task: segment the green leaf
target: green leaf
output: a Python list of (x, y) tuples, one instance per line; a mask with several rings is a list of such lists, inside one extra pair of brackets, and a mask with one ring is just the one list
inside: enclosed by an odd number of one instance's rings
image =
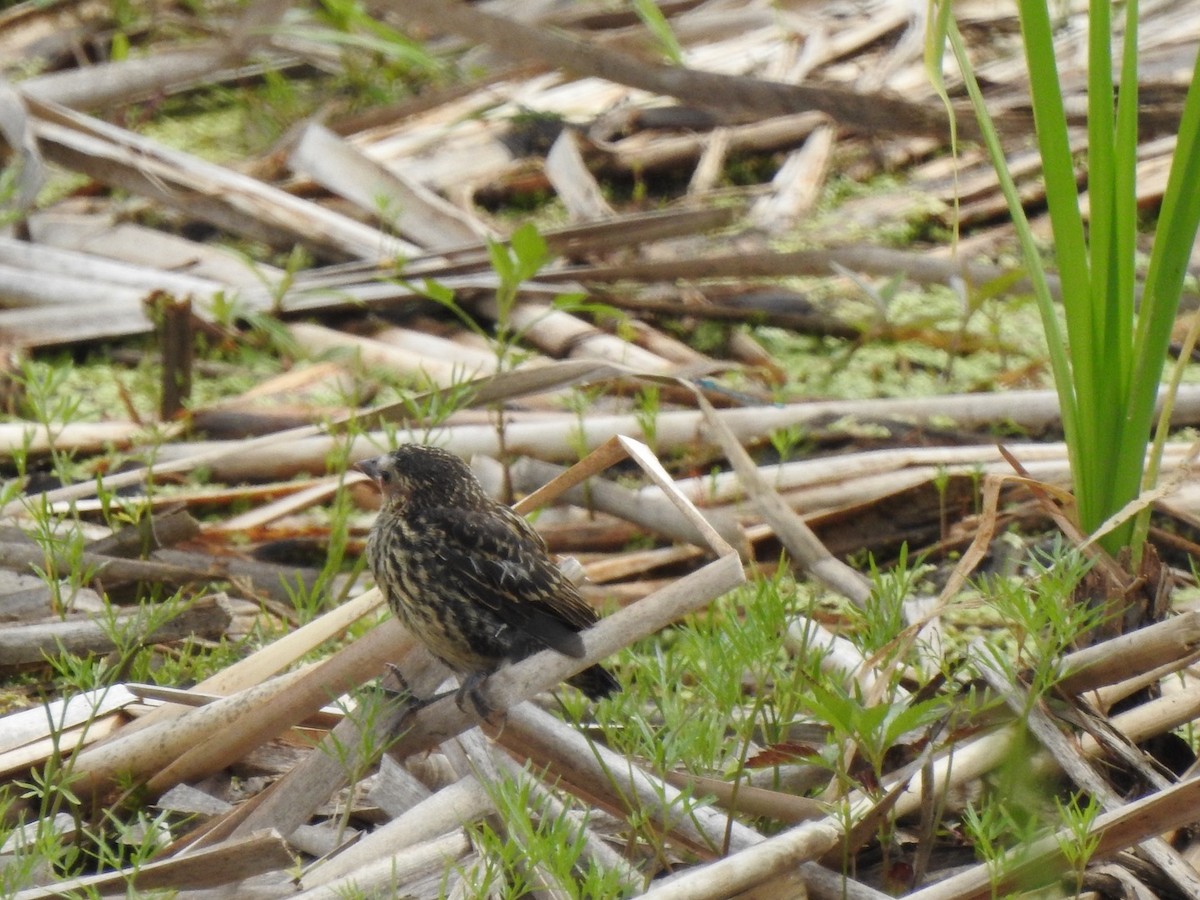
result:
[(634, 7), (638, 16), (657, 41), (660, 49), (670, 62), (681, 67), (684, 63), (683, 50), (663, 12), (653, 0), (634, 0)]
[(520, 226), (510, 237), (510, 245), (517, 262), (517, 281), (523, 281), (534, 277), (548, 261), (550, 255), (548, 246), (534, 224), (527, 222)]

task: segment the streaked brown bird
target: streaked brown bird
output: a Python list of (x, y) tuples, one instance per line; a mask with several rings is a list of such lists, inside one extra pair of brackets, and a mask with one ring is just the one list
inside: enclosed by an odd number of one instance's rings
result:
[[(458, 702), (469, 696), (482, 716), (488, 714), (477, 688), (500, 666), (548, 648), (578, 659), (585, 651), (578, 632), (597, 622), (597, 614), (551, 560), (542, 538), (524, 518), (489, 497), (464, 461), (439, 448), (407, 443), (388, 454), (358, 463), (355, 467), (377, 482), (384, 502), (367, 540), (367, 556), (377, 584), (395, 615), (439, 659), (463, 677)], [(618, 681), (605, 669), (595, 664), (567, 680), (594, 700), (618, 690)]]

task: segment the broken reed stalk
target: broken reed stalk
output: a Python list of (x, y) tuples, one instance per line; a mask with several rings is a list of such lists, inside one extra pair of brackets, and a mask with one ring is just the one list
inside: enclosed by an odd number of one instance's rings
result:
[(160, 416), (163, 421), (170, 421), (183, 412), (191, 393), (194, 352), (194, 324), (190, 297), (178, 297), (156, 290), (145, 301), (145, 306), (158, 331), (159, 347), (162, 361), (161, 378)]
[(317, 665), (309, 667), (277, 697), (235, 722), (230, 723), (186, 750), (169, 765), (154, 774), (145, 785), (151, 796), (158, 796), (174, 785), (203, 778), (228, 766), (348, 691), (379, 675), (389, 661), (402, 655), (415, 646), (412, 638), (398, 629), (381, 625), (370, 633)]
[[(336, 726), (319, 745), (247, 808), (233, 810), (224, 822), (217, 823), (199, 841), (200, 845), (241, 837), (263, 828), (272, 828), (287, 838), (338, 790), (347, 784), (357, 771), (364, 769), (403, 729), (412, 712), (411, 704), (405, 696), (398, 695), (387, 701), (368, 723), (349, 716)], [(423, 678), (414, 682), (411, 672), (405, 675), (411, 686), (422, 690), (441, 681), (441, 673), (431, 681)]]
[(74, 895), (98, 896), (112, 892), (138, 894), (162, 890), (177, 891), (216, 888), (260, 874), (286, 869), (294, 864), (292, 854), (279, 835), (264, 831), (196, 854), (146, 862), (138, 866), (92, 875), (56, 881), (50, 885), (23, 890), (14, 895), (15, 900), (48, 900)]
[(463, 830), (457, 829), (443, 835), (405, 848), (399, 852), (375, 858), (352, 873), (346, 873), (336, 880), (317, 886), (298, 894), (289, 894), (296, 900), (341, 900), (348, 896), (392, 896), (397, 886), (422, 877), (440, 878), (450, 865), (460, 869), (472, 849), (470, 838)]
[(494, 808), (488, 792), (475, 776), (467, 775), (458, 781), (436, 792), (365, 836), (332, 858), (318, 861), (303, 874), (302, 882), (306, 888), (341, 883), (343, 879), (356, 878), (368, 864), (396, 854), (407, 848), (429, 841), (479, 819)]

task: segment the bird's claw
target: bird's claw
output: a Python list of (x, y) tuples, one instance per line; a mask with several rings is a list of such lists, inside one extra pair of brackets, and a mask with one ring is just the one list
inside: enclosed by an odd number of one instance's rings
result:
[(379, 686), (388, 693), (399, 696), (406, 695), (412, 699), (416, 699), (407, 681), (399, 667), (389, 661), (385, 666), (385, 675), (380, 679)]
[(463, 679), (455, 694), (456, 704), (463, 713), (470, 713), (465, 703), (469, 700), (474, 712), (480, 719), (487, 720), (493, 711), (483, 696), (481, 687), (487, 680), (489, 673), (477, 671), (469, 674)]
[[(471, 672), (464, 678), (455, 695), (456, 703), (461, 711), (469, 715), (473, 712), (482, 722), (495, 729), (502, 729), (507, 720), (506, 711), (493, 709), (483, 695), (481, 689), (491, 673), (484, 671)], [(468, 710), (466, 705), (468, 701), (473, 709)]]

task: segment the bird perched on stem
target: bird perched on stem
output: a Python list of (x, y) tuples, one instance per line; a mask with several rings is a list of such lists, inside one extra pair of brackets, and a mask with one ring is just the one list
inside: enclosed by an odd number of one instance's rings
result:
[[(464, 678), (457, 697), (460, 708), (468, 695), (482, 717), (488, 713), (477, 688), (500, 666), (548, 648), (578, 659), (585, 651), (578, 632), (596, 623), (598, 616), (553, 562), (542, 539), (524, 518), (489, 497), (464, 461), (439, 448), (407, 443), (388, 454), (358, 463), (356, 468), (377, 482), (384, 502), (367, 540), (367, 556), (377, 584), (395, 615), (435, 656)], [(618, 690), (617, 680), (601, 666), (593, 665), (567, 680), (594, 700)]]

